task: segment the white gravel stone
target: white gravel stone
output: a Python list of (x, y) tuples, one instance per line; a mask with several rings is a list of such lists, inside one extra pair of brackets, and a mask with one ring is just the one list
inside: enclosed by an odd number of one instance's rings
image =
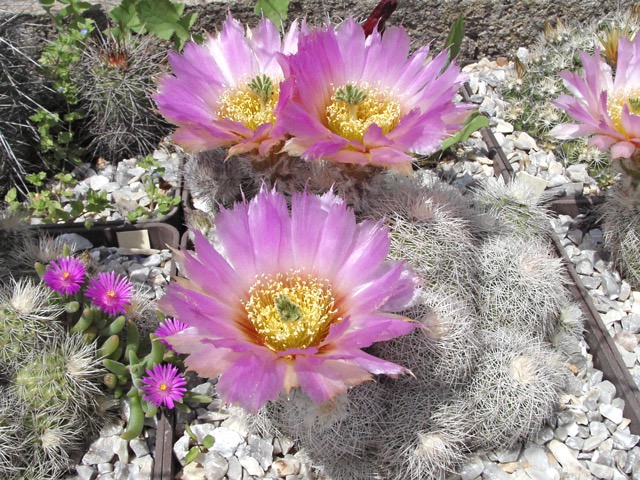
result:
[[(212, 449), (216, 451), (226, 458), (233, 456), (236, 450), (244, 441), (243, 437), (236, 431), (226, 427), (219, 427), (214, 429), (212, 434), (215, 440)], [(208, 425), (207, 423), (202, 425)]]

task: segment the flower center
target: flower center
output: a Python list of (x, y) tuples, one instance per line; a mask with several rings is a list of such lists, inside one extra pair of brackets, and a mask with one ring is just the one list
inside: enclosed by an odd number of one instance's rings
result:
[(297, 271), (293, 271), (286, 274), (278, 274), (274, 276), (261, 275), (249, 291), (250, 297), (244, 306), (249, 319), (266, 346), (277, 353), (294, 347), (302, 349), (319, 344), (326, 336), (332, 323), (342, 321), (336, 315), (335, 300), (327, 281), (304, 275)]
[(167, 390), (168, 387), (166, 383), (160, 383), (158, 387), (160, 391), (164, 391)]
[(64, 272), (62, 275), (63, 280), (67, 280), (69, 278), (70, 274), (69, 272)]
[(279, 99), (279, 84), (275, 84), (271, 78), (263, 74), (255, 77), (247, 84), (225, 91), (221, 96), (219, 101), (220, 107), (217, 113), (219, 117), (242, 123), (251, 130), (255, 130), (262, 124), (275, 122), (275, 116), (274, 111)]
[(115, 291), (113, 290), (111, 290), (106, 293), (106, 294), (108, 297), (113, 298), (115, 297)]
[(629, 111), (631, 114), (640, 116), (640, 88), (632, 91), (625, 90), (614, 92), (612, 92), (607, 102), (607, 111), (612, 120), (616, 130), (624, 135), (629, 136), (630, 134), (623, 128), (621, 118), (624, 105), (628, 105)]
[(393, 100), (389, 93), (371, 87), (365, 84), (359, 87), (352, 84), (348, 84), (336, 89), (326, 110), (328, 126), (331, 131), (347, 139), (352, 140), (362, 141), (365, 132), (372, 123), (379, 126), (384, 134), (389, 133), (399, 123), (401, 110), (399, 102)]

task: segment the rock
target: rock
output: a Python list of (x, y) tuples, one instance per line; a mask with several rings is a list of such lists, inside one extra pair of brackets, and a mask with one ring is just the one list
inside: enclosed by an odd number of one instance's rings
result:
[(149, 454), (149, 449), (146, 441), (137, 438), (129, 441), (129, 445), (131, 449), (134, 453), (136, 457), (141, 457)]
[(612, 434), (613, 446), (615, 449), (629, 450), (638, 444), (639, 439), (640, 441), (640, 436), (630, 434), (619, 429)]
[(510, 480), (510, 476), (497, 465), (492, 463), (486, 463), (483, 472), (483, 478), (486, 480)]
[(273, 444), (255, 435), (250, 435), (248, 441), (248, 454), (257, 460), (263, 470), (267, 470), (273, 461)]
[(119, 437), (112, 436), (114, 437), (100, 437), (93, 442), (83, 457), (81, 462), (85, 465), (96, 465), (110, 462), (115, 455), (115, 447), (118, 440), (123, 440)]
[(610, 420), (616, 424), (616, 425), (622, 422), (623, 418), (623, 413), (622, 409), (617, 408), (611, 405), (601, 404), (599, 408), (600, 413), (606, 418)]
[(473, 480), (480, 476), (484, 472), (485, 465), (481, 459), (476, 455), (468, 458), (466, 462), (458, 472), (458, 474), (461, 478), (461, 480)]
[(525, 447), (524, 454), (524, 458), (533, 466), (542, 470), (547, 470), (549, 467), (549, 465), (546, 452), (544, 448), (532, 443), (528, 443)]
[(280, 459), (275, 460), (272, 465), (272, 469), (277, 476), (278, 477), (286, 477), (289, 475), (297, 475), (300, 471), (300, 462), (296, 459), (292, 457), (288, 456), (287, 457)]
[(85, 465), (76, 465), (76, 472), (78, 476), (78, 480), (94, 480), (99, 472), (89, 466)]
[(221, 454), (211, 450), (206, 453), (203, 453), (198, 456), (197, 461), (199, 463), (204, 467), (206, 474), (206, 480), (223, 480), (228, 470), (228, 462)]
[(64, 233), (57, 236), (55, 241), (64, 245), (68, 245), (70, 249), (71, 253), (92, 249), (93, 245), (91, 241), (80, 235), (75, 233)]
[(586, 462), (586, 463), (589, 470), (596, 478), (604, 480), (612, 480), (613, 478), (614, 469), (608, 466), (599, 464), (589, 461)]
[(572, 452), (572, 450), (562, 443), (556, 440), (551, 440), (547, 446), (555, 458), (562, 467), (565, 473), (573, 475), (578, 480), (587, 480), (591, 478), (590, 472), (582, 466)]
[(522, 132), (518, 136), (514, 141), (514, 147), (518, 149), (528, 151), (534, 149), (538, 149), (536, 142), (528, 133)]
[(623, 330), (615, 334), (614, 339), (615, 342), (629, 352), (633, 352), (638, 345), (638, 338), (633, 334)]
[[(226, 427), (219, 427), (214, 429), (212, 433), (215, 440), (212, 449), (216, 451), (226, 458), (233, 456), (238, 446), (244, 442), (243, 437), (236, 431)], [(191, 426), (192, 431), (197, 435), (194, 429), (200, 425)], [(206, 425), (211, 427), (213, 425), (203, 424), (199, 426), (203, 426)], [(201, 441), (200, 437), (197, 438)]]
[(95, 175), (84, 181), (89, 185), (90, 188), (96, 191), (104, 190), (110, 182), (109, 178), (101, 175)]

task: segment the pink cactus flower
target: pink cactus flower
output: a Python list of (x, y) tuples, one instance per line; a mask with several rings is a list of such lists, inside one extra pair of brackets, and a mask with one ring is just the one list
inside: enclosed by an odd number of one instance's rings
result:
[(580, 54), (584, 69), (584, 77), (564, 70), (560, 75), (571, 95), (562, 95), (554, 103), (557, 107), (565, 110), (577, 122), (558, 125), (549, 133), (561, 139), (570, 139), (592, 135), (589, 144), (605, 151), (610, 148), (612, 159), (630, 158), (640, 146), (640, 34), (632, 41), (623, 36), (619, 38), (617, 66), (614, 79), (610, 67), (601, 57), (600, 53), (597, 49), (593, 57), (584, 53)]
[(263, 18), (257, 26), (245, 35), (241, 24), (229, 15), (220, 33), (214, 36), (209, 36), (202, 46), (192, 42), (187, 43), (182, 54), (173, 53), (168, 56), (174, 74), (160, 77), (157, 94), (153, 95), (160, 112), (168, 120), (179, 127), (172, 137), (175, 142), (193, 152), (205, 151), (218, 147), (229, 147), (229, 155), (256, 151), (264, 157), (283, 139), (272, 134), (277, 118), (277, 113), (289, 94), (280, 86), (285, 74), (279, 62), (282, 56), (296, 52), (298, 32), (295, 21), (283, 39), (271, 20)]
[(378, 374), (394, 376), (407, 372), (406, 368), (372, 356), (361, 349), (373, 344), (409, 333), (417, 324), (394, 313), (407, 307), (414, 294), (416, 277), (403, 262), (386, 260), (390, 242), (388, 230), (379, 223), (368, 221), (357, 223), (354, 212), (333, 194), (318, 196), (305, 193), (293, 195), (290, 213), (284, 195), (264, 189), (252, 200), (220, 212), (217, 219), (218, 251), (201, 234), (195, 231), (195, 253), (183, 252), (178, 259), (187, 278), (180, 278), (170, 286), (159, 304), (164, 313), (184, 322), (190, 328), (165, 338), (177, 353), (187, 354), (186, 366), (203, 377), (218, 377), (217, 390), (222, 399), (254, 412), (284, 392), (300, 388), (319, 404)]
[(282, 126), (292, 137), (285, 144), (284, 151), (307, 160), (327, 159), (334, 162), (381, 166), (407, 173), (411, 171), (412, 153), (429, 154), (437, 150), (445, 138), (459, 129), (469, 112), (467, 106), (453, 103), (453, 99), (465, 78), (455, 64), (447, 65), (446, 52), (442, 52), (429, 62), (429, 47), (422, 47), (409, 57), (410, 40), (408, 35), (401, 27), (388, 27), (383, 36), (376, 30), (366, 37), (363, 28), (350, 18), (336, 28), (330, 25), (321, 30), (311, 31), (300, 36), (297, 54), (289, 58), (291, 77), (287, 82), (295, 84), (295, 92), (281, 112)]

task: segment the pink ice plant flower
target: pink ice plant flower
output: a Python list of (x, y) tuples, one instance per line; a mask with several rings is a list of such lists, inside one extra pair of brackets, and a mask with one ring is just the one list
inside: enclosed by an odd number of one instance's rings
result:
[(50, 263), (42, 278), (46, 285), (56, 292), (65, 295), (73, 295), (79, 291), (84, 281), (86, 273), (85, 267), (81, 260), (74, 257), (67, 256), (58, 258)]
[(584, 76), (568, 71), (559, 72), (565, 84), (572, 95), (562, 95), (554, 103), (557, 107), (565, 110), (577, 122), (558, 125), (549, 133), (561, 139), (570, 139), (592, 135), (589, 144), (605, 151), (610, 149), (612, 158), (630, 158), (640, 146), (640, 34), (632, 41), (623, 36), (619, 37), (617, 66), (614, 78), (610, 67), (602, 58), (598, 49), (592, 57), (581, 51), (580, 56), (584, 69)]
[(84, 294), (93, 302), (91, 303), (107, 314), (116, 316), (119, 313), (126, 313), (126, 307), (130, 305), (133, 292), (133, 287), (129, 280), (125, 277), (117, 275), (113, 272), (101, 272), (91, 280)]
[(447, 66), (447, 55), (444, 51), (429, 61), (429, 46), (420, 48), (409, 57), (410, 39), (405, 30), (399, 27), (388, 27), (383, 36), (376, 30), (366, 38), (363, 28), (351, 18), (337, 27), (329, 25), (322, 29), (308, 32), (300, 36), (297, 54), (288, 59), (291, 77), (288, 81), (295, 84), (295, 92), (281, 112), (282, 126), (291, 137), (285, 144), (284, 151), (307, 160), (327, 159), (334, 162), (381, 166), (406, 173), (411, 173), (412, 153), (429, 154), (437, 150), (445, 138), (460, 128), (469, 111), (466, 105), (453, 103), (454, 98), (465, 78), (454, 63)]
[(201, 46), (192, 41), (187, 43), (182, 54), (174, 53), (168, 54), (173, 74), (161, 77), (158, 83), (158, 93), (154, 95), (160, 113), (168, 120), (179, 127), (172, 137), (174, 142), (193, 152), (205, 151), (217, 147), (229, 147), (229, 155), (256, 151), (261, 156), (265, 156), (282, 141), (282, 132), (276, 136), (273, 131), (279, 110), (290, 94), (280, 84), (286, 75), (280, 63), (282, 56), (294, 53), (297, 48), (298, 29), (295, 21), (282, 39), (277, 27), (269, 20), (264, 17), (256, 27), (245, 34), (242, 25), (229, 14), (220, 33), (214, 36), (209, 35)]
[(146, 369), (146, 375), (141, 378), (143, 384), (140, 388), (145, 392), (144, 400), (158, 407), (165, 406), (170, 409), (174, 408), (175, 402), (180, 402), (186, 391), (186, 381), (176, 366), (168, 364), (165, 365), (159, 364), (150, 369)]
[(385, 261), (390, 243), (388, 231), (380, 222), (366, 221), (357, 224), (354, 212), (332, 193), (319, 196), (303, 193), (292, 195), (290, 213), (284, 195), (263, 188), (251, 201), (238, 204), (232, 209), (220, 211), (216, 220), (217, 250), (200, 232), (194, 232), (195, 253), (181, 252), (178, 257), (187, 278), (177, 278), (159, 303), (163, 311), (188, 325), (187, 329), (165, 338), (177, 353), (187, 354), (186, 366), (203, 377), (218, 377), (217, 390), (222, 399), (254, 412), (284, 392), (298, 387), (320, 404), (377, 374), (396, 376), (406, 372), (406, 368), (367, 354), (362, 348), (411, 332), (418, 324), (394, 313), (407, 307), (413, 297), (417, 279), (403, 261)]
[(172, 335), (188, 328), (188, 325), (178, 320), (171, 318), (166, 318), (155, 331), (155, 335), (161, 339), (161, 343), (167, 347), (171, 348), (170, 344), (163, 338)]

